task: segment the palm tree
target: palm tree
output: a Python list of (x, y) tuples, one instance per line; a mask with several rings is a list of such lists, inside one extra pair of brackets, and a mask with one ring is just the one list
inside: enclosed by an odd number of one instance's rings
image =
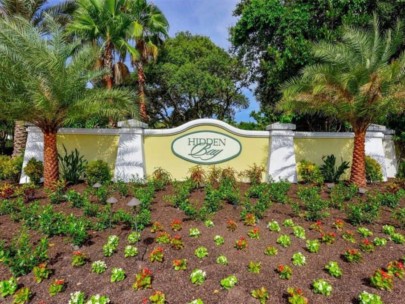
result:
[(128, 13), (132, 20), (132, 28), (130, 32), (130, 37), (134, 42), (134, 46), (127, 44), (127, 48), (131, 56), (132, 65), (133, 65), (137, 72), (139, 107), (140, 116), (143, 121), (147, 121), (148, 117), (146, 109), (145, 96), (145, 75), (143, 65), (152, 59), (156, 59), (158, 54), (158, 47), (168, 35), (169, 24), (166, 18), (162, 12), (156, 5), (147, 2), (147, 0), (129, 0), (128, 5)]
[[(70, 19), (76, 7), (75, 1), (69, 0), (51, 6), (47, 0), (0, 0), (0, 16), (4, 18), (7, 17), (19, 16), (31, 22), (35, 26), (44, 26), (44, 16), (47, 14), (52, 16), (56, 22), (64, 26)], [(21, 155), (24, 151), (27, 138), (27, 133), (25, 129), (25, 123), (22, 121), (15, 121), (14, 126), (13, 158), (14, 157)]]
[(73, 21), (67, 28), (69, 32), (76, 35), (85, 41), (90, 41), (95, 44), (102, 45), (103, 52), (99, 60), (100, 64), (110, 72), (104, 76), (104, 83), (107, 88), (111, 89), (114, 83), (113, 78), (114, 52), (119, 51), (122, 58), (125, 52), (126, 36), (131, 23), (129, 16), (125, 13), (126, 9), (126, 0), (77, 0), (78, 8), (74, 14)]
[[(334, 44), (324, 42), (314, 45), (313, 52), (320, 63), (306, 67), (301, 71), (301, 75), (292, 79), (282, 86), (283, 97), (279, 105), (283, 110), (305, 113), (321, 112), (331, 116), (350, 123), (354, 133), (354, 144), (350, 182), (362, 187), (366, 186), (365, 169), (365, 141), (366, 131), (371, 123), (378, 122), (385, 119), (389, 113), (404, 111), (405, 104), (405, 53), (398, 54), (400, 45), (403, 40), (402, 29), (399, 24), (394, 30), (390, 30), (383, 34), (379, 30), (377, 18), (375, 16), (372, 29), (366, 30), (351, 28), (345, 28), (341, 42)], [(396, 55), (396, 59), (391, 59)]]
[(59, 128), (72, 119), (78, 116), (90, 117), (95, 114), (103, 116), (122, 116), (128, 114), (131, 101), (133, 97), (126, 91), (120, 90), (91, 89), (86, 87), (90, 81), (101, 78), (106, 74), (106, 70), (97, 70), (93, 69), (95, 59), (100, 53), (92, 46), (83, 46), (80, 41), (67, 38), (62, 29), (49, 19), (45, 22), (49, 23), (49, 29), (46, 33), (34, 27), (27, 21), (21, 18), (0, 20), (0, 115), (11, 117), (29, 122), (40, 128), (44, 135), (44, 179), (45, 187), (51, 187), (58, 178), (59, 173), (56, 143), (56, 136)]

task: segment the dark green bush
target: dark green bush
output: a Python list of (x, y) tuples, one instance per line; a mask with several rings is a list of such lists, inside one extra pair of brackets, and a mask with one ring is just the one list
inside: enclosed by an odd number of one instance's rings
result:
[(67, 150), (63, 145), (64, 152), (63, 156), (59, 154), (58, 155), (59, 162), (60, 166), (60, 170), (62, 178), (68, 183), (74, 184), (78, 184), (80, 179), (84, 172), (87, 164), (87, 160), (85, 160), (83, 155), (80, 155), (77, 149), (68, 154)]
[(326, 210), (328, 207), (328, 201), (321, 199), (320, 194), (319, 195), (320, 189), (317, 187), (300, 187), (297, 193), (298, 197), (302, 200), (305, 210), (305, 218), (310, 221), (314, 221), (319, 220), (328, 216), (330, 214)]
[(284, 181), (279, 181), (281, 182), (272, 182), (268, 187), (268, 191), (270, 198), (273, 202), (283, 203), (283, 204), (288, 202), (288, 198), (287, 194), (291, 186), (292, 185), (288, 182)]
[(368, 182), (381, 182), (383, 179), (382, 171), (381, 166), (378, 162), (378, 161), (372, 158), (373, 157), (366, 156), (365, 161), (366, 178)]
[(386, 206), (390, 208), (394, 208), (398, 207), (401, 198), (404, 191), (404, 190), (401, 189), (395, 193), (381, 193), (377, 196), (382, 206)]
[(326, 156), (322, 157), (322, 159), (324, 163), (319, 168), (325, 182), (332, 182), (337, 183), (340, 179), (340, 178), (349, 167), (349, 163), (346, 161), (342, 161), (340, 165), (338, 167), (336, 164), (336, 158), (333, 154)]
[(347, 186), (342, 183), (340, 183), (335, 185), (336, 186), (331, 189), (330, 195), (331, 201), (331, 206), (338, 209), (342, 209), (343, 205), (343, 203), (349, 201), (354, 197), (355, 197), (358, 192), (358, 188), (355, 184), (351, 184)]
[(405, 208), (399, 208), (401, 209), (397, 209), (392, 215), (392, 218), (398, 221), (401, 227), (404, 228), (405, 226)]
[(346, 211), (349, 221), (354, 225), (370, 223), (374, 222), (379, 216), (380, 204), (375, 197), (369, 196), (365, 202), (361, 202), (353, 203), (349, 205)]
[(80, 193), (75, 191), (76, 190), (70, 189), (72, 190), (67, 191), (65, 195), (67, 202), (71, 203), (71, 207), (78, 208), (82, 208), (84, 205), (86, 198), (81, 195)]
[(25, 174), (29, 177), (31, 182), (35, 184), (39, 184), (40, 182), (40, 180), (43, 176), (43, 165), (42, 161), (39, 161), (34, 158), (31, 158), (26, 165), (24, 169)]
[(405, 179), (405, 159), (402, 159), (400, 162), (398, 167), (397, 178), (400, 178)]
[(98, 182), (99, 183), (103, 184), (108, 183), (110, 182), (112, 177), (109, 166), (105, 161), (100, 160), (96, 160), (94, 161), (90, 161), (87, 165), (85, 171), (85, 179), (88, 185), (92, 186)]
[(9, 180), (14, 182), (18, 182), (19, 180), (23, 162), (23, 160), (22, 156), (13, 158), (4, 155), (0, 155), (0, 180)]

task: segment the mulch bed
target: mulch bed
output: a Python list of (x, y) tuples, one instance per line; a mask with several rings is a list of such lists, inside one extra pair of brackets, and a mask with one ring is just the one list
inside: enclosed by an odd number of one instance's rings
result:
[[(54, 237), (50, 239), (49, 258), (49, 267), (55, 271), (50, 280), (37, 284), (31, 274), (19, 278), (19, 284), (30, 287), (34, 295), (30, 303), (68, 303), (70, 293), (81, 290), (88, 295), (100, 294), (108, 296), (114, 304), (140, 303), (152, 294), (152, 290), (133, 291), (134, 276), (144, 267), (151, 269), (154, 276), (153, 289), (163, 291), (169, 304), (185, 304), (199, 297), (206, 303), (259, 303), (250, 294), (251, 290), (264, 286), (270, 294), (269, 303), (287, 303), (286, 292), (288, 287), (300, 287), (311, 303), (357, 303), (356, 297), (363, 290), (380, 295), (385, 303), (404, 303), (405, 295), (405, 280), (395, 279), (394, 288), (391, 292), (378, 290), (370, 286), (368, 278), (379, 268), (384, 267), (392, 260), (397, 260), (405, 256), (405, 246), (395, 244), (390, 240), (385, 247), (377, 247), (373, 253), (363, 253), (363, 262), (356, 264), (349, 264), (342, 259), (341, 255), (347, 248), (358, 248), (361, 236), (356, 232), (357, 244), (350, 244), (342, 239), (340, 231), (336, 241), (333, 245), (322, 244), (319, 253), (309, 253), (305, 248), (305, 241), (292, 236), (292, 229), (281, 226), (281, 234), (291, 234), (292, 246), (283, 248), (275, 243), (279, 234), (270, 231), (265, 227), (270, 220), (276, 220), (281, 224), (287, 218), (292, 218), (295, 223), (305, 228), (307, 239), (319, 238), (320, 233), (309, 229), (311, 223), (294, 216), (290, 205), (275, 204), (267, 211), (265, 217), (257, 223), (260, 230), (260, 240), (254, 240), (247, 237), (247, 233), (252, 227), (244, 226), (240, 219), (241, 208), (225, 204), (221, 210), (212, 217), (215, 227), (209, 229), (201, 222), (187, 219), (183, 212), (166, 203), (163, 196), (173, 193), (170, 186), (167, 190), (158, 192), (152, 205), (152, 221), (159, 221), (171, 235), (180, 234), (184, 240), (185, 248), (181, 250), (174, 250), (168, 245), (161, 245), (154, 243), (155, 234), (148, 228), (142, 232), (142, 241), (137, 244), (139, 256), (131, 258), (124, 258), (124, 248), (127, 244), (126, 237), (131, 231), (122, 225), (102, 232), (95, 231), (91, 232), (91, 241), (80, 249), (91, 259), (85, 266), (76, 268), (71, 266), (71, 259), (74, 248), (68, 242), (66, 238)], [(10, 240), (19, 230), (20, 225), (10, 220), (9, 216), (0, 216), (0, 239)], [(386, 224), (393, 224), (388, 208), (383, 207), (380, 219), (371, 225), (363, 225), (374, 232), (373, 237), (387, 237), (381, 233), (381, 225)], [(322, 278), (333, 284), (333, 293), (328, 297), (314, 294), (311, 288), (312, 280)], [(103, 256), (102, 247), (106, 242), (108, 236), (114, 234), (120, 237), (118, 252), (107, 258)], [(67, 283), (66, 291), (53, 297), (49, 297), (48, 288), (53, 278), (64, 278)], [(207, 272), (207, 280), (200, 286), (196, 286), (191, 283), (189, 278), (191, 270), (199, 268)], [(322, 269), (330, 260), (338, 262), (343, 271), (343, 277), (339, 279), (331, 276)], [(331, 227), (336, 218), (346, 219), (346, 215), (340, 211), (331, 209), (331, 216), (323, 221), (326, 232), (337, 231)], [(288, 264), (294, 269), (291, 280), (281, 280), (275, 270), (279, 264)], [(127, 277), (124, 281), (110, 284), (110, 275), (112, 267), (121, 267), (126, 271)], [(236, 275), (239, 281), (235, 287), (228, 291), (221, 289), (219, 281), (230, 274)], [(148, 255), (157, 246), (164, 247), (164, 263), (149, 263)], [(91, 272), (91, 261), (104, 260), (109, 268), (104, 274), (98, 275)], [(302, 267), (292, 266), (291, 259), (292, 255), (300, 250), (307, 258), (307, 264)], [(171, 261), (185, 257), (188, 261), (187, 271), (174, 271)], [(55, 210), (81, 215), (81, 210), (70, 208), (66, 202), (56, 206)], [(249, 261), (261, 262), (261, 274), (253, 274), (247, 271)], [(199, 245), (208, 248), (209, 256), (201, 260), (194, 255), (194, 251)], [(235, 241), (244, 236), (248, 241), (248, 249), (239, 251), (234, 248)], [(174, 218), (183, 220), (183, 229), (178, 232), (171, 231), (170, 224)], [(265, 248), (270, 245), (278, 248), (278, 255), (272, 257), (264, 255)], [(226, 223), (229, 218), (238, 222), (238, 228), (233, 232), (226, 230)], [(188, 234), (190, 227), (197, 227), (203, 234), (198, 238), (191, 238)], [(7, 279), (12, 275), (5, 266), (0, 265), (0, 280)], [(222, 254), (228, 258), (229, 266), (216, 265), (216, 258)], [(114, 208), (128, 210), (126, 204), (130, 198), (121, 198)], [(212, 239), (218, 234), (225, 238), (225, 244), (217, 247)], [(204, 191), (195, 191), (191, 197), (192, 201), (203, 200)], [(43, 192), (39, 191), (37, 195), (43, 204), (48, 203)], [(290, 197), (295, 198), (297, 186), (293, 185), (290, 191)], [(354, 230), (358, 229), (346, 222), (344, 230)], [(32, 240), (40, 239), (40, 235), (32, 231)], [(75, 189), (80, 191), (84, 189), (84, 185), (76, 185)], [(242, 192), (247, 189), (247, 185), (241, 185)], [(11, 303), (13, 299), (7, 298), (4, 303)], [(405, 234), (405, 230), (397, 228), (398, 232)], [(405, 207), (405, 202), (401, 201), (401, 207)], [(378, 191), (381, 186), (374, 186)]]

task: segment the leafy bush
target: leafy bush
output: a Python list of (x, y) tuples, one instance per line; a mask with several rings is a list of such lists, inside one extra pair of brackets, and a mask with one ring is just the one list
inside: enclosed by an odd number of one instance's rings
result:
[(85, 160), (83, 155), (80, 155), (78, 150), (76, 149), (69, 154), (68, 153), (66, 148), (63, 144), (64, 154), (63, 156), (58, 153), (58, 157), (60, 166), (61, 176), (67, 183), (78, 184), (80, 179), (85, 171), (87, 163), (87, 160)]
[(300, 188), (297, 193), (299, 198), (303, 201), (306, 212), (305, 211), (305, 216), (307, 220), (314, 221), (319, 220), (330, 215), (324, 210), (328, 208), (328, 201), (321, 199), (319, 192), (319, 188), (315, 187), (309, 187), (307, 188)]
[(161, 190), (165, 188), (165, 186), (169, 185), (171, 183), (172, 179), (171, 174), (167, 171), (162, 168), (159, 167), (154, 170), (151, 177), (151, 181), (155, 186), (156, 190)]
[(260, 166), (255, 163), (246, 170), (241, 173), (241, 175), (249, 179), (250, 183), (254, 185), (260, 184), (262, 180), (262, 174), (263, 174), (265, 170), (263, 166)]
[(288, 198), (287, 194), (291, 186), (291, 183), (285, 181), (281, 181), (279, 182), (273, 182), (269, 185), (268, 189), (268, 193), (270, 197), (271, 201), (277, 202), (279, 203), (283, 203), (283, 204), (288, 202)]
[(346, 161), (342, 161), (340, 165), (336, 167), (336, 157), (332, 154), (333, 155), (323, 156), (322, 159), (324, 163), (320, 166), (320, 170), (322, 174), (323, 178), (325, 182), (337, 182), (341, 179), (340, 178), (349, 167), (349, 163)]
[(197, 165), (189, 169), (189, 173), (190, 173), (189, 179), (193, 182), (195, 187), (198, 188), (202, 187), (204, 185), (206, 174), (204, 170), (201, 166)]
[(48, 259), (47, 253), (48, 245), (48, 241), (45, 237), (41, 239), (35, 248), (30, 241), (30, 237), (26, 231), (21, 231), (18, 235), (18, 237), (14, 238), (11, 243), (8, 247), (1, 243), (0, 244), (0, 258), (6, 266), (8, 266), (12, 274), (17, 277), (28, 274), (37, 265), (44, 262)]
[(319, 167), (315, 164), (306, 160), (303, 160), (298, 163), (298, 175), (299, 179), (305, 183), (322, 184), (323, 182), (323, 177)]
[(400, 223), (401, 227), (405, 227), (405, 208), (400, 208), (393, 213), (392, 218), (396, 220)]
[(381, 166), (378, 162), (378, 161), (369, 156), (365, 156), (365, 164), (366, 178), (368, 182), (381, 182), (383, 179)]
[(0, 155), (0, 180), (9, 180), (14, 182), (18, 182), (23, 162), (23, 160), (22, 156), (13, 158), (4, 155)]
[(349, 201), (358, 193), (358, 188), (355, 184), (351, 184), (348, 186), (342, 183), (339, 183), (332, 188), (330, 194), (331, 202), (331, 206), (336, 207), (334, 208), (342, 209), (343, 205), (344, 202)]
[(85, 170), (85, 179), (88, 185), (92, 186), (93, 185), (98, 182), (104, 184), (104, 183), (108, 183), (110, 182), (112, 177), (108, 163), (104, 161), (100, 160), (96, 160), (88, 163)]
[(405, 179), (405, 159), (402, 159), (399, 164), (398, 167), (398, 171), (396, 177), (398, 178)]
[(42, 162), (35, 159), (36, 158), (31, 158), (26, 165), (24, 169), (25, 174), (29, 177), (31, 182), (35, 184), (39, 184), (40, 182), (40, 180), (43, 176), (43, 170), (44, 170)]
[(375, 221), (379, 216), (380, 203), (374, 198), (369, 197), (365, 202), (361, 202), (355, 203), (349, 205), (346, 211), (349, 221), (354, 225), (366, 223), (371, 223)]

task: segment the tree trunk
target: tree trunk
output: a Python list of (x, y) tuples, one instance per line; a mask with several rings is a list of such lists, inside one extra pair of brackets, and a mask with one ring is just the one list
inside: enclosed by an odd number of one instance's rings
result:
[(104, 51), (104, 68), (108, 70), (109, 72), (110, 73), (105, 76), (104, 77), (107, 89), (112, 89), (113, 85), (113, 75), (112, 77), (113, 69), (113, 64), (112, 47), (111, 42), (106, 42), (105, 48)]
[(138, 81), (138, 89), (139, 105), (139, 109), (140, 117), (143, 122), (148, 122), (148, 117), (146, 108), (145, 95), (145, 73), (144, 75), (143, 65), (141, 61), (138, 61), (136, 64), (137, 69)]
[(353, 183), (359, 187), (366, 187), (365, 161), (365, 142), (366, 132), (364, 128), (359, 130), (355, 129), (354, 145), (353, 150), (353, 156), (351, 170), (350, 182)]
[(24, 123), (24, 121), (15, 121), (14, 131), (13, 144), (13, 150), (12, 157), (16, 157), (21, 155), (24, 151), (26, 146), (27, 136), (27, 132)]
[(44, 184), (45, 188), (52, 188), (58, 180), (59, 176), (58, 158), (57, 147), (57, 131), (43, 131), (44, 135)]

